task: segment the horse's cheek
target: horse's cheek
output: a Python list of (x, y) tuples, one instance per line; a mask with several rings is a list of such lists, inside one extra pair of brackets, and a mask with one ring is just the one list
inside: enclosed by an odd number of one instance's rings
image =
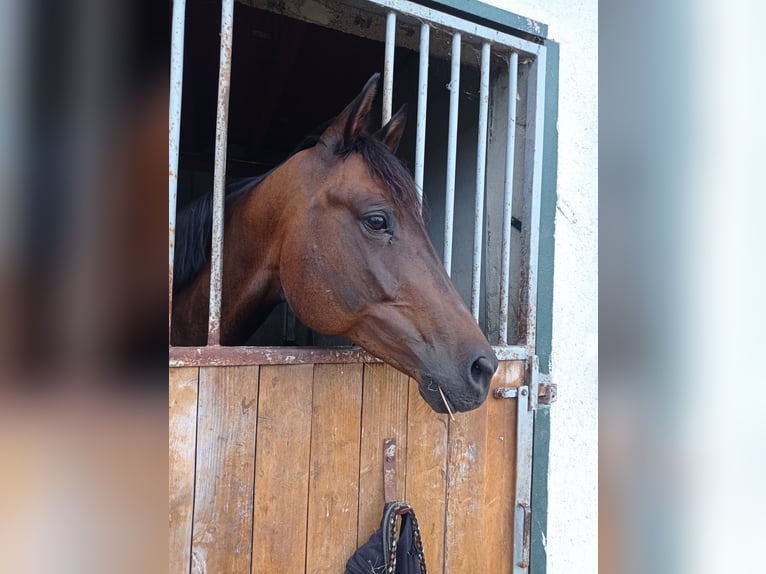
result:
[(322, 256), (311, 250), (303, 252), (292, 250), (286, 245), (287, 249), (283, 250), (280, 266), (280, 274), (282, 278), (282, 288), (287, 301), (300, 320), (313, 329), (328, 334), (339, 334), (337, 304), (326, 284), (326, 279), (321, 272), (321, 266)]

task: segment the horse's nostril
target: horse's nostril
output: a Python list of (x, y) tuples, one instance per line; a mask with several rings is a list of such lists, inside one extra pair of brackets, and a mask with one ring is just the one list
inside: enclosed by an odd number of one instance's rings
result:
[(471, 366), (471, 380), (477, 385), (481, 387), (487, 387), (495, 371), (495, 365), (486, 357), (482, 356), (474, 361)]

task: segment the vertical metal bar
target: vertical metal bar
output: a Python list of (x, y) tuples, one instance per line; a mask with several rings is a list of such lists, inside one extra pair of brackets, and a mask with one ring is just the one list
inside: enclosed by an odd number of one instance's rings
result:
[(457, 141), (458, 113), (460, 82), (461, 33), (454, 32), (452, 40), (450, 95), (450, 101), (448, 135), (448, 147), (446, 185), (445, 212), (444, 245), (444, 265), (447, 272), (451, 277), (451, 269), (454, 211), (454, 205)]
[(233, 8), (234, 0), (222, 0), (222, 9), (220, 51), (215, 150), (214, 169), (214, 190), (212, 235), (208, 345), (218, 345), (220, 341), (220, 325), (223, 253), (223, 223), (225, 196), (225, 178), (227, 147), (227, 132), (231, 66), (233, 35)]
[(185, 0), (174, 0), (171, 39), (170, 99), (169, 104), (169, 249), (168, 319), (169, 337), (172, 321), (172, 302), (175, 240), (176, 214), (178, 174), (183, 74), (184, 31), (185, 15)]
[(423, 192), (426, 124), (427, 98), (428, 88), (428, 72), (429, 56), (430, 26), (425, 23), (421, 25), (419, 64), (418, 97), (416, 132), (415, 177), (415, 181), (421, 205)]
[(510, 265), (511, 229), (513, 194), (515, 138), (516, 126), (516, 106), (518, 63), (518, 55), (515, 51), (510, 54), (509, 67), (508, 111), (507, 128), (506, 159), (503, 217), (502, 258), (502, 280), (500, 294), (500, 343), (505, 346), (508, 342), (508, 328)]
[[(545, 96), (546, 51), (543, 47), (531, 67), (528, 93), (527, 116), (527, 135), (526, 168), (527, 178), (531, 177), (531, 200), (530, 213), (528, 261), (526, 289), (526, 345), (533, 353), (536, 345), (536, 324), (540, 213), (541, 189), (543, 154)], [(533, 139), (530, 140), (529, 132), (533, 132)]]
[(393, 12), (388, 12), (386, 20), (386, 31), (385, 44), (384, 67), (383, 102), (382, 123), (385, 124), (389, 121), (392, 115), (392, 106), (393, 84), (395, 47), (396, 25), (396, 14)]
[(482, 46), (480, 81), (480, 98), (477, 151), (474, 234), (472, 276), (471, 308), (474, 318), (478, 321), (479, 316), (481, 279), (482, 253), (482, 248), (484, 232), (484, 204), (488, 121), (490, 58), (490, 45), (486, 41)]
[(522, 386), (518, 388), (517, 405), (517, 440), (516, 463), (516, 487), (515, 494), (516, 510), (514, 520), (514, 557), (513, 574), (527, 574), (529, 565), (530, 518), (531, 514), (530, 503), (531, 487), (533, 411), (529, 411), (529, 396), (530, 390), (528, 386)]

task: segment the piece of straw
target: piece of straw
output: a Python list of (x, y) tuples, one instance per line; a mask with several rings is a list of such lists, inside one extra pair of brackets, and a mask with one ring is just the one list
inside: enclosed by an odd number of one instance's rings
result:
[(454, 416), (443, 392), (441, 386), (438, 386), (441, 397), (450, 416), (453, 421), (455, 420)]

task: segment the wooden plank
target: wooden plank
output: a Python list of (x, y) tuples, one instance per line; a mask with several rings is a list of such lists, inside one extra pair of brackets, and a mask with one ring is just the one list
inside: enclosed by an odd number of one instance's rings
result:
[[(485, 538), (487, 548), (488, 565), (486, 571), (498, 574), (511, 574), (513, 570), (513, 534), (516, 451), (516, 433), (517, 403), (516, 399), (494, 399), (491, 391), (486, 403), (487, 415), (487, 438), (486, 449), (484, 518), (486, 527)], [(508, 387), (518, 387), (523, 383), (524, 361), (501, 361), (492, 383), (492, 389), (499, 386)]]
[(192, 549), (192, 572), (201, 574), (206, 572), (249, 573), (251, 560), (253, 497), (253, 480), (259, 367), (211, 367), (200, 369), (197, 456), (197, 475), (195, 491), (194, 526)]
[(455, 414), (455, 420), (449, 420), (447, 484), (447, 511), (445, 541), (445, 572), (491, 572), (488, 568), (488, 553), (494, 550), (487, 547), (485, 533), (484, 502), (485, 465), (486, 457), (487, 404), (473, 411)]
[(435, 413), (424, 401), (418, 392), (418, 383), (410, 378), (409, 383), (408, 413), (406, 499), (412, 506), (416, 514), (421, 532), (428, 571), (436, 573), (444, 571), (444, 545), (446, 496), (448, 416)]
[(198, 368), (169, 369), (169, 458), (168, 462), (169, 480), (169, 572), (173, 574), (190, 572), (191, 561), (192, 527), (194, 493), (195, 451), (197, 424)]
[(336, 365), (315, 365), (314, 377), (311, 443), (311, 472), (309, 486), (309, 495), (306, 573), (344, 572), (346, 562), (357, 547), (357, 528), (362, 370), (362, 364)]
[(396, 451), (396, 495), (398, 500), (404, 500), (405, 490), (407, 439), (408, 377), (390, 366), (383, 364), (366, 364), (364, 370), (361, 443), (360, 457), (358, 541), (363, 544), (379, 526), (384, 505), (383, 462), (383, 443), (386, 438), (395, 438), (397, 442)]
[(258, 427), (255, 470), (252, 573), (303, 572), (305, 563), (311, 424), (313, 365), (297, 365), (293, 366), (261, 366), (259, 390)]

